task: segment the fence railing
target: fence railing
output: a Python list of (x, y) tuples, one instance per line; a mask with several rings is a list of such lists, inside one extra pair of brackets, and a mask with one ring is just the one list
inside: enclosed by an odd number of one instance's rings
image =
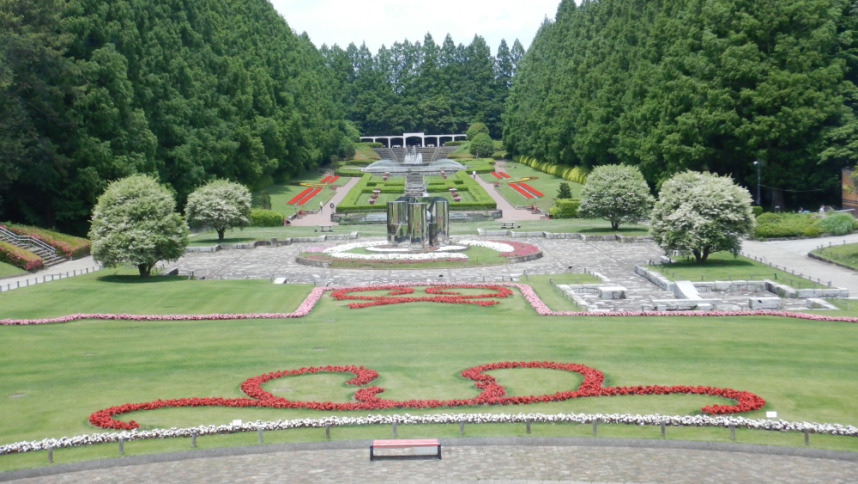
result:
[(46, 243), (38, 239), (31, 236), (22, 236), (10, 231), (4, 227), (0, 227), (0, 239), (4, 239), (21, 243), (24, 243), (36, 246), (58, 257), (63, 257), (58, 255), (53, 247)]

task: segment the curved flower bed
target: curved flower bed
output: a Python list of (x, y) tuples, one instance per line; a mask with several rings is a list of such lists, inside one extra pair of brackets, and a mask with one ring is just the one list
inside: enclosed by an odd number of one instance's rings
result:
[[(478, 397), (452, 400), (416, 399), (401, 401), (386, 400), (376, 397), (385, 390), (376, 386), (361, 388), (355, 392), (356, 402), (339, 403), (331, 402), (292, 401), (274, 395), (262, 389), (262, 384), (281, 377), (320, 372), (349, 373), (356, 375), (347, 384), (362, 386), (376, 379), (379, 373), (361, 366), (337, 366), (315, 367), (268, 373), (245, 380), (240, 387), (250, 398), (185, 398), (139, 403), (128, 403), (94, 412), (89, 418), (90, 423), (101, 428), (128, 430), (139, 428), (139, 424), (133, 420), (126, 422), (115, 420), (115, 416), (132, 412), (171, 407), (192, 407), (207, 406), (230, 407), (257, 407), (335, 411), (374, 410), (397, 408), (429, 408), (483, 405), (522, 405), (563, 401), (575, 398), (606, 396), (634, 395), (699, 394), (737, 400), (735, 405), (712, 405), (703, 407), (701, 412), (718, 415), (750, 411), (762, 408), (765, 402), (762, 398), (750, 392), (704, 386), (649, 386), (603, 387), (604, 377), (602, 372), (580, 364), (537, 361), (533, 362), (503, 362), (486, 364), (466, 369), (460, 375), (475, 382), (475, 386), (482, 390)], [(508, 368), (538, 368), (568, 371), (581, 374), (584, 378), (578, 389), (537, 396), (505, 396), (506, 391), (487, 371)]]
[(464, 423), (468, 424), (541, 423), (565, 423), (590, 424), (594, 422), (608, 424), (620, 424), (641, 426), (704, 427), (726, 428), (730, 427), (772, 431), (794, 431), (841, 436), (858, 437), (858, 427), (834, 424), (746, 418), (733, 416), (681, 416), (614, 414), (543, 414), (539, 413), (517, 414), (456, 413), (417, 416), (407, 415), (372, 415), (357, 417), (340, 417), (334, 416), (315, 419), (300, 419), (245, 423), (241, 425), (212, 425), (184, 428), (158, 429), (143, 431), (135, 429), (128, 431), (92, 434), (73, 437), (51, 438), (35, 441), (26, 441), (0, 446), (0, 455), (4, 455), (54, 449), (77, 447), (115, 442), (170, 438), (188, 438), (194, 435), (201, 436), (230, 434), (246, 432), (286, 430), (300, 428), (313, 428), (380, 425), (451, 424)]
[(510, 251), (500, 253), (499, 256), (508, 258), (513, 257), (521, 257), (534, 254), (539, 252), (539, 248), (535, 245), (514, 241), (503, 241), (503, 243), (511, 246), (512, 250)]
[(0, 261), (5, 262), (24, 270), (35, 270), (43, 267), (43, 260), (37, 255), (26, 250), (5, 242), (0, 241)]
[(323, 250), (323, 253), (335, 258), (342, 259), (349, 259), (382, 261), (386, 260), (416, 262), (417, 261), (431, 261), (436, 259), (457, 260), (466, 260), (469, 258), (464, 254), (459, 253), (437, 252), (415, 253), (365, 254), (349, 253), (348, 251), (360, 248), (374, 247), (387, 245), (387, 241), (374, 241), (370, 242), (357, 242), (340, 245)]
[[(490, 306), (500, 303), (494, 300), (480, 301), (476, 299), (496, 298), (505, 298), (513, 295), (512, 291), (504, 287), (496, 285), (478, 284), (465, 286), (453, 285), (442, 286), (446, 289), (461, 287), (473, 288), (475, 287), (494, 290), (494, 293), (473, 295), (463, 295), (459, 292), (445, 291), (433, 286), (427, 287), (424, 292), (438, 295), (433, 297), (392, 297), (407, 294), (412, 294), (416, 291), (411, 287), (394, 286), (370, 286), (366, 287), (336, 290), (331, 295), (338, 300), (367, 300), (373, 302), (363, 303), (349, 303), (348, 307), (353, 309), (377, 306), (415, 302), (434, 302), (454, 304), (472, 304), (482, 306)], [(377, 290), (390, 289), (388, 296), (357, 296), (349, 293)]]
[[(55, 318), (33, 319), (0, 319), (0, 325), (28, 325), (62, 323), (85, 319), (108, 320), (153, 321), (237, 320), (246, 319), (272, 319), (299, 318), (307, 315), (326, 291), (344, 290), (348, 291), (383, 289), (416, 286), (471, 288), (478, 287), (483, 284), (460, 283), (456, 284), (444, 283), (415, 282), (411, 283), (391, 283), (380, 286), (315, 287), (297, 310), (291, 313), (253, 313), (190, 315), (141, 315), (98, 313), (80, 313)], [(783, 311), (757, 310), (727, 312), (717, 311), (659, 311), (631, 312), (627, 311), (596, 313), (567, 311), (553, 311), (538, 297), (530, 286), (516, 283), (495, 283), (491, 285), (517, 288), (540, 316), (632, 317), (704, 317), (773, 316), (816, 321), (857, 323), (858, 318), (845, 316), (830, 316)]]

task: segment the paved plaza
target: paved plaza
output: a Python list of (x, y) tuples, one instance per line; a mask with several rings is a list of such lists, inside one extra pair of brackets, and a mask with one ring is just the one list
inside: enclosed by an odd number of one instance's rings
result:
[(344, 443), (348, 448), (329, 450), (305, 450), (226, 456), (105, 468), (15, 480), (16, 483), (65, 484), (87, 484), (95, 482), (118, 484), (146, 483), (181, 484), (201, 482), (212, 483), (389, 482), (460, 482), (471, 481), (509, 483), (563, 482), (614, 483), (783, 483), (853, 483), (858, 475), (858, 461), (770, 454), (669, 448), (533, 445), (457, 445), (443, 447), (443, 460), (385, 460), (369, 462), (367, 447), (358, 443)]

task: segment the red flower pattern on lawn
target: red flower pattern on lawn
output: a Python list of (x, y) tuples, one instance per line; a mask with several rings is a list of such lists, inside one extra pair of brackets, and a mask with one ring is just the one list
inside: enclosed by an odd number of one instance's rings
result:
[[(377, 398), (385, 390), (375, 385), (358, 389), (354, 396), (357, 401), (343, 403), (325, 402), (292, 401), (274, 395), (264, 390), (262, 384), (281, 377), (313, 373), (350, 373), (355, 376), (345, 383), (358, 386), (366, 385), (378, 377), (378, 372), (361, 366), (332, 366), (303, 368), (268, 373), (245, 380), (240, 387), (250, 398), (185, 398), (133, 404), (129, 403), (97, 411), (89, 417), (90, 423), (101, 428), (129, 430), (140, 427), (134, 420), (125, 423), (113, 418), (118, 415), (138, 411), (172, 407), (196, 407), (200, 406), (290, 408), (299, 408), (324, 411), (373, 410), (397, 408), (409, 408), (413, 409), (483, 405), (519, 405), (563, 401), (575, 398), (624, 395), (702, 394), (737, 400), (735, 405), (716, 405), (706, 406), (701, 409), (704, 413), (719, 415), (757, 410), (766, 403), (762, 398), (750, 392), (704, 386), (663, 386), (659, 385), (616, 387), (603, 387), (604, 375), (598, 370), (580, 364), (536, 361), (532, 362), (503, 362), (486, 364), (466, 369), (460, 375), (474, 381), (476, 387), (482, 390), (477, 397), (465, 399), (441, 400), (417, 400), (395, 401)], [(509, 368), (537, 368), (569, 371), (581, 374), (585, 378), (577, 389), (538, 396), (505, 396), (506, 391), (487, 371)]]
[[(432, 286), (428, 287), (423, 291), (428, 294), (434, 294), (434, 297), (393, 297), (415, 293), (415, 288), (393, 285), (384, 285), (361, 287), (354, 287), (336, 290), (330, 295), (338, 300), (364, 300), (373, 302), (361, 303), (349, 303), (348, 307), (353, 309), (377, 306), (415, 302), (434, 302), (456, 304), (471, 304), (483, 306), (490, 306), (500, 303), (495, 300), (477, 300), (492, 298), (506, 298), (514, 294), (510, 289), (498, 285), (482, 284)], [(497, 292), (487, 294), (463, 295), (459, 292), (441, 290), (456, 288), (479, 288), (492, 290)], [(356, 292), (372, 291), (375, 290), (390, 290), (387, 296), (362, 296), (350, 294)]]

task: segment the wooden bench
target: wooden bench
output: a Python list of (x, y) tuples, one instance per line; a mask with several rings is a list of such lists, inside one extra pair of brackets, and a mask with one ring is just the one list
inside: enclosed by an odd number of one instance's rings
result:
[(319, 226), (319, 232), (333, 232), (333, 226), (329, 225), (323, 225)]
[(515, 225), (515, 223), (511, 222), (502, 222), (501, 225), (501, 229), (512, 229), (516, 228)]
[[(431, 457), (441, 460), (441, 445), (439, 439), (398, 439), (396, 440), (372, 440), (370, 447), (370, 461), (380, 458), (396, 458), (407, 459)], [(381, 448), (413, 448), (416, 447), (437, 447), (437, 455), (420, 455), (384, 456), (376, 456), (373, 450)]]

